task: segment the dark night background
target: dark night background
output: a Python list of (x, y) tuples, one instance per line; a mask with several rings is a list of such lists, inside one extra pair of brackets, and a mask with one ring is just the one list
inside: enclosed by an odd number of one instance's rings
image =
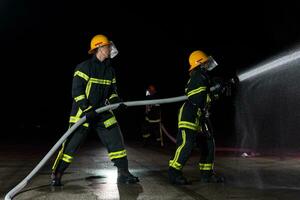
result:
[[(218, 75), (227, 78), (234, 76), (239, 71), (249, 67), (271, 56), (280, 52), (299, 41), (300, 37), (300, 25), (299, 3), (277, 2), (266, 3), (256, 2), (187, 1), (180, 2), (144, 1), (137, 3), (131, 3), (127, 1), (99, 1), (95, 2), (87, 1), (76, 2), (72, 1), (38, 1), (2, 0), (0, 4), (1, 83), (3, 115), (1, 137), (11, 139), (17, 144), (25, 139), (48, 140), (55, 141), (67, 130), (69, 113), (71, 106), (71, 86), (73, 71), (76, 65), (82, 61), (89, 58), (88, 51), (91, 38), (96, 34), (104, 34), (113, 40), (119, 51), (119, 55), (112, 61), (116, 70), (120, 96), (126, 101), (143, 100), (147, 84), (152, 83), (156, 84), (161, 97), (171, 97), (183, 95), (186, 82), (188, 78), (188, 56), (193, 50), (200, 49), (213, 56), (219, 64)], [(213, 122), (216, 128), (217, 144), (228, 145), (232, 144), (234, 121), (233, 109), (234, 105), (231, 98), (226, 98), (222, 101), (217, 103), (213, 111)], [(125, 139), (140, 139), (139, 128), (144, 108), (129, 108), (122, 116), (118, 116)], [(163, 106), (163, 121), (172, 134), (176, 134), (177, 111), (181, 103)]]

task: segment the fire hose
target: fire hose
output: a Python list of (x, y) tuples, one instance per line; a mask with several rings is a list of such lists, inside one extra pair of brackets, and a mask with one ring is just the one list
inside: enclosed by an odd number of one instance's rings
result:
[[(22, 181), (6, 194), (5, 199), (6, 200), (10, 200), (19, 192), (26, 186), (33, 177), (44, 165), (51, 157), (57, 150), (68, 137), (71, 134), (81, 125), (86, 121), (86, 117), (84, 116), (77, 122), (71, 127), (67, 130), (67, 131), (57, 142), (44, 157), (38, 164)], [(156, 104), (164, 104), (178, 102), (183, 101), (187, 99), (187, 96), (178, 96), (180, 97), (166, 98), (165, 99), (149, 100), (135, 101), (123, 102), (126, 106), (130, 107), (131, 106), (140, 106)], [(99, 108), (95, 111), (98, 113), (101, 113), (108, 110), (113, 110), (117, 108), (121, 103), (116, 103)]]

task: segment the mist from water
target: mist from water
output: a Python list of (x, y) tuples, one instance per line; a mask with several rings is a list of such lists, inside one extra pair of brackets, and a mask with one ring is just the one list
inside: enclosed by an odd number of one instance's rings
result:
[[(300, 61), (300, 46), (273, 57), (238, 75), (240, 82), (237, 90), (235, 102), (235, 116), (236, 146), (239, 148), (248, 149), (253, 153), (262, 157), (271, 157), (279, 160), (285, 160), (288, 164), (289, 156), (300, 155)], [(294, 178), (286, 171), (275, 168), (267, 172), (268, 169), (262, 169), (257, 165), (253, 165), (248, 170), (249, 175), (258, 188), (263, 188), (268, 186), (277, 187), (292, 187), (300, 188), (300, 183), (293, 183)], [(266, 173), (272, 173), (271, 177), (267, 176)], [(248, 163), (252, 165), (255, 160)], [(284, 162), (281, 163), (285, 166)]]

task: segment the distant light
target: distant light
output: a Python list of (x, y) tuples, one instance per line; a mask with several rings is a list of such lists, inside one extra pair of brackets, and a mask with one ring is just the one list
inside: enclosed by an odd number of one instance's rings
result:
[(277, 56), (280, 58), (274, 59), (272, 61), (265, 64), (259, 65), (253, 69), (250, 70), (239, 75), (238, 74), (239, 81), (242, 81), (258, 75), (269, 70), (274, 69), (281, 66), (293, 61), (294, 61), (300, 58), (300, 50), (297, 50), (287, 55), (281, 56)]

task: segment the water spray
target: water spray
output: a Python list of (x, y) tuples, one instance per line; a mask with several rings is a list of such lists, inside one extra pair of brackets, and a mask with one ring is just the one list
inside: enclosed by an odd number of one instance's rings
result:
[(287, 53), (282, 54), (263, 63), (258, 65), (252, 69), (249, 70), (243, 73), (238, 75), (239, 80), (242, 81), (249, 79), (266, 72), (281, 67), (297, 60), (300, 59), (300, 50), (298, 49), (295, 50)]

